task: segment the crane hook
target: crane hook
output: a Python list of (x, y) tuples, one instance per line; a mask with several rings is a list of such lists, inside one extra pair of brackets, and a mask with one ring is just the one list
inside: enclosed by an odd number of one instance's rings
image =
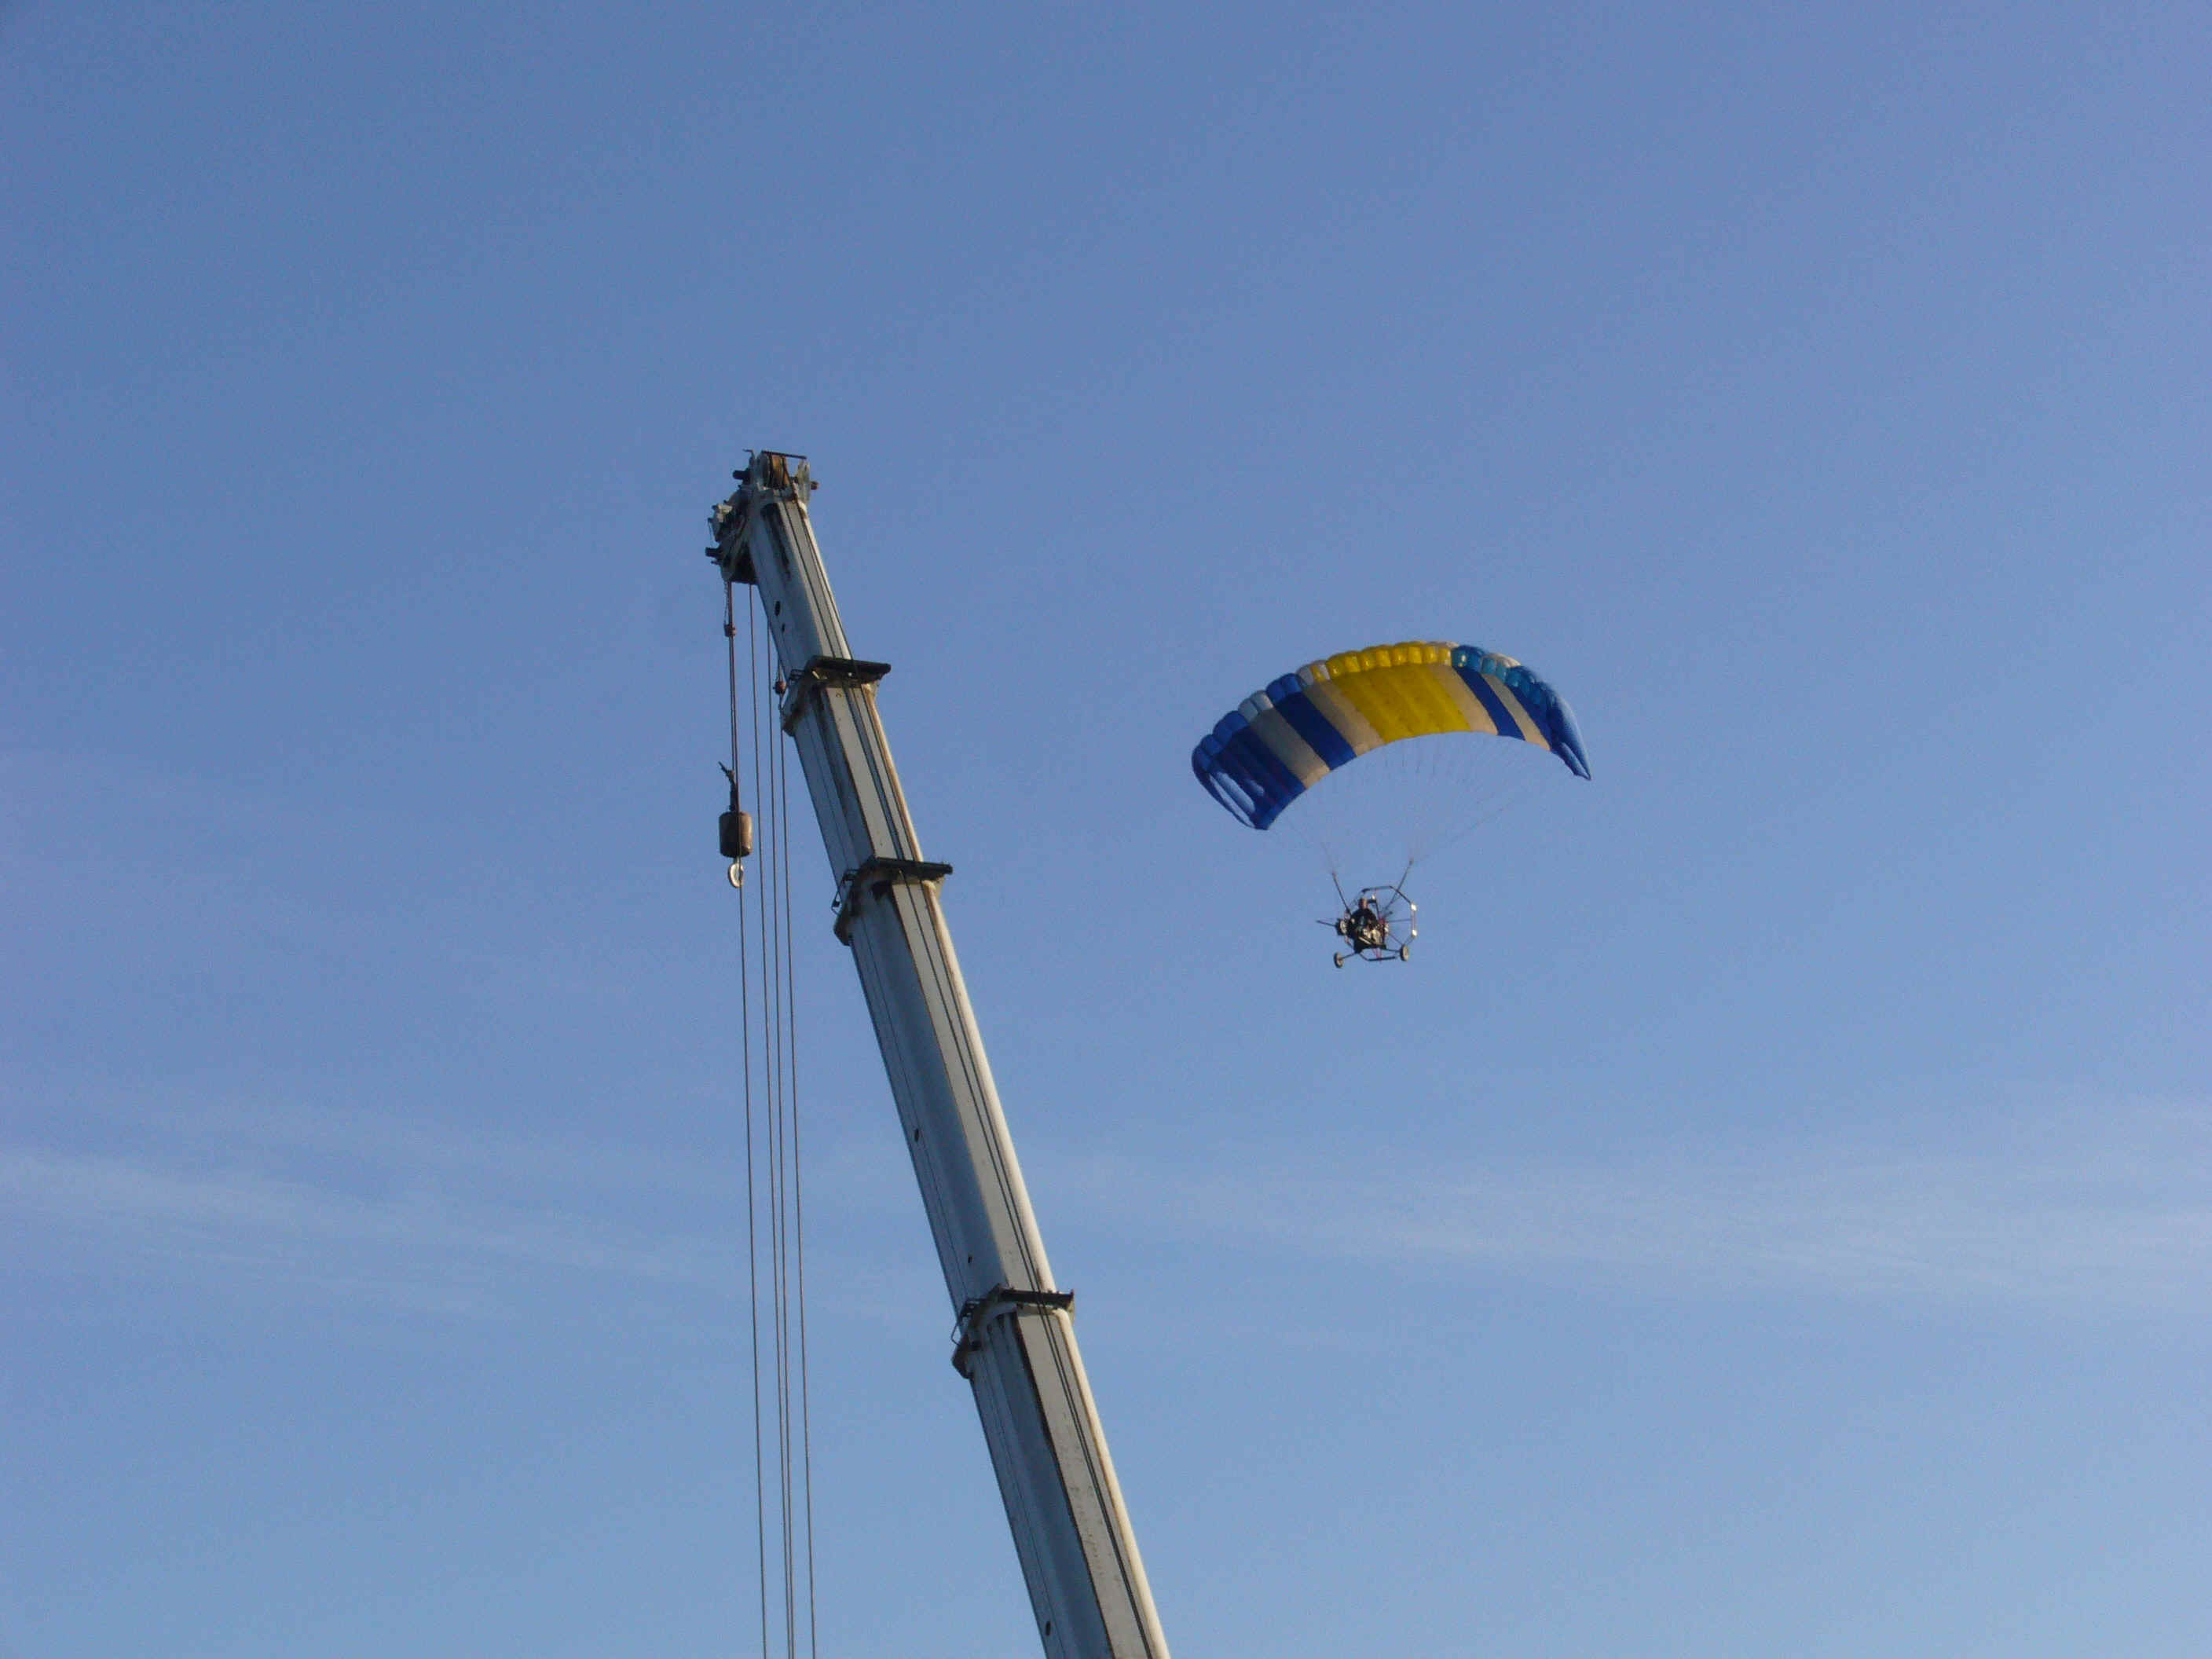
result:
[(720, 855), (730, 861), (728, 877), (732, 888), (743, 888), (742, 860), (752, 853), (754, 842), (752, 816), (739, 807), (737, 777), (732, 769), (726, 765), (721, 768), (731, 782), (731, 804), (719, 821)]

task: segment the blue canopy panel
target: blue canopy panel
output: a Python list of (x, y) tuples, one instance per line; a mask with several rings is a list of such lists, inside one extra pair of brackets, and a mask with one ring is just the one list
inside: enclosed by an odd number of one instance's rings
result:
[(1194, 748), (1191, 764), (1199, 781), (1232, 816), (1253, 829), (1266, 830), (1291, 802), (1328, 773), (1385, 744), (1418, 736), (1454, 732), (1513, 738), (1553, 751), (1577, 777), (1590, 777), (1580, 732), (1571, 710), (1549, 684), (1516, 660), (1472, 647), (1413, 641), (1332, 656), (1283, 676), (1230, 712)]

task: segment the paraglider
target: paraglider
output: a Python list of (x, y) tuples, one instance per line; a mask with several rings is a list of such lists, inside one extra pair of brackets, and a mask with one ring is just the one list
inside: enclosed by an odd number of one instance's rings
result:
[[(1364, 887), (1333, 922), (1324, 921), (1351, 948), (1334, 954), (1334, 964), (1340, 969), (1351, 957), (1369, 961), (1408, 960), (1412, 939), (1418, 936), (1417, 907), (1404, 893), (1400, 885)], [(1342, 903), (1343, 893), (1340, 884), (1337, 896)]]
[[(1363, 757), (1409, 739), (1464, 735), (1507, 738), (1554, 754), (1577, 778), (1590, 777), (1580, 731), (1567, 704), (1545, 680), (1516, 659), (1480, 647), (1439, 641), (1406, 641), (1332, 655), (1280, 677), (1240, 703), (1201, 738), (1192, 753), (1193, 772), (1212, 797), (1241, 823), (1264, 832), (1310, 790)], [(1397, 882), (1362, 888), (1343, 909), (1330, 926), (1348, 947), (1334, 961), (1407, 959), (1415, 908), (1403, 890), (1404, 873)]]

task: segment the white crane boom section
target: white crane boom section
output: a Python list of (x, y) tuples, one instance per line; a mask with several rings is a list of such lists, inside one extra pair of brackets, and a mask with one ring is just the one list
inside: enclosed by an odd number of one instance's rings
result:
[(1168, 1651), (1077, 1345), (1068, 1294), (1055, 1288), (943, 912), (939, 889), (951, 867), (924, 860), (878, 710), (875, 687), (886, 665), (853, 659), (815, 541), (808, 505), (814, 484), (803, 459), (763, 452), (752, 457), (734, 494), (714, 511), (713, 556), (728, 578), (757, 586), (785, 682), (781, 723), (794, 740), (832, 870), (840, 873), (836, 934), (851, 946), (958, 1324), (952, 1363), (971, 1383), (1046, 1654), (1052, 1659), (1168, 1659)]

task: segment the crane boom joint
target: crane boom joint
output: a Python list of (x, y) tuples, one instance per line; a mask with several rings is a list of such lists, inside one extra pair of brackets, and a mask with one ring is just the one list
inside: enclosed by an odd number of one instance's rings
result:
[(789, 734), (805, 711), (810, 700), (823, 689), (833, 686), (851, 688), (874, 684), (887, 676), (891, 667), (888, 663), (817, 654), (787, 678), (788, 690), (781, 714), (781, 727)]
[(1007, 1317), (1043, 1311), (1072, 1311), (1075, 1296), (1074, 1291), (1024, 1290), (1001, 1284), (982, 1296), (969, 1299), (962, 1307), (955, 1330), (951, 1364), (965, 1378), (972, 1376), (967, 1358), (983, 1346), (986, 1326)]
[(841, 878), (833, 902), (836, 917), (832, 928), (841, 943), (851, 945), (850, 929), (864, 897), (886, 897), (894, 884), (921, 884), (941, 880), (953, 873), (950, 863), (878, 856), (870, 858)]

